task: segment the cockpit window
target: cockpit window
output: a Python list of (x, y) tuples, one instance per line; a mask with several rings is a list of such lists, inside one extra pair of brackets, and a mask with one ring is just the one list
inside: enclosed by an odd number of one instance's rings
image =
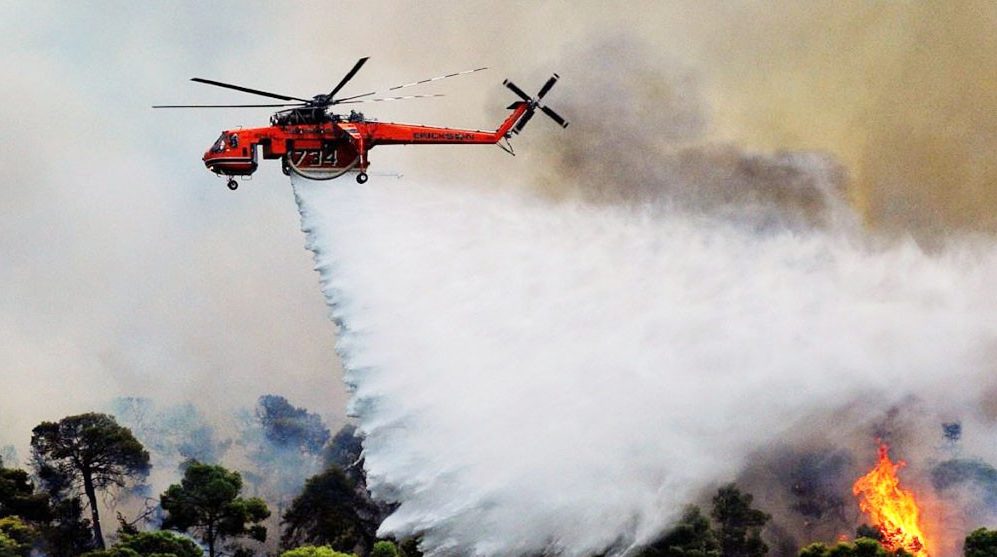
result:
[(211, 149), (211, 152), (215, 153), (220, 152), (225, 150), (226, 139), (227, 139), (226, 135), (223, 133), (214, 144)]
[(234, 148), (238, 147), (238, 136), (235, 134), (231, 134), (229, 138), (230, 147)]

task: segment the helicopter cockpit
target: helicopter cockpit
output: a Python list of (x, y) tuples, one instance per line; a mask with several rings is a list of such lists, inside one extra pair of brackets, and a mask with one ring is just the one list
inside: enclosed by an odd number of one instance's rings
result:
[(216, 153), (221, 152), (225, 149), (226, 135), (225, 133), (222, 133), (216, 142), (215, 142), (210, 149), (210, 153)]
[(218, 139), (212, 146), (210, 149), (210, 153), (219, 153), (225, 151), (228, 147), (237, 148), (239, 143), (237, 134), (231, 134), (223, 132)]

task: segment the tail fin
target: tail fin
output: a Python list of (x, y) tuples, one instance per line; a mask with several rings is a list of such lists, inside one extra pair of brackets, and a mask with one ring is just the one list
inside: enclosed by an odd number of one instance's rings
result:
[(512, 110), (508, 117), (505, 119), (496, 131), (496, 141), (501, 139), (510, 135), (510, 131), (513, 127), (523, 116), (529, 109), (529, 103), (522, 101), (518, 101), (511, 104), (507, 109)]

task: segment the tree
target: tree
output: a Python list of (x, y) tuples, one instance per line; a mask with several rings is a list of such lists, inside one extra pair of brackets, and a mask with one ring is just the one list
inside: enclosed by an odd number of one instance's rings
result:
[(964, 549), (964, 553), (965, 557), (992, 557), (997, 555), (997, 530), (988, 530), (985, 528), (979, 528), (968, 535), (965, 540)]
[(850, 475), (851, 455), (845, 451), (823, 449), (819, 450), (791, 451), (774, 455), (773, 465), (778, 467), (778, 473), (786, 478), (786, 484), (792, 497), (790, 508), (804, 517), (804, 534), (810, 537), (822, 538), (814, 532), (821, 532), (825, 535), (831, 535), (850, 525), (850, 521), (845, 510), (847, 505), (842, 493), (850, 493), (851, 481)]
[(46, 553), (49, 557), (75, 557), (94, 548), (93, 532), (89, 521), (83, 517), (83, 510), (80, 498), (75, 497), (58, 500), (52, 505), (52, 520), (41, 527)]
[(912, 557), (909, 553), (901, 549), (893, 552), (887, 551), (876, 539), (859, 537), (853, 543), (841, 542), (833, 546), (829, 547), (822, 543), (813, 543), (802, 549), (798, 557)]
[(355, 557), (354, 554), (350, 554), (338, 552), (327, 546), (319, 546), (307, 545), (283, 552), (280, 557)]
[(882, 541), (882, 533), (879, 529), (867, 524), (861, 524), (856, 529), (856, 539), (861, 538), (869, 538), (878, 541)]
[(639, 553), (639, 557), (720, 557), (719, 545), (707, 519), (696, 506), (690, 506), (685, 511), (679, 522), (660, 539), (649, 546)]
[(363, 436), (358, 434), (356, 426), (347, 423), (335, 434), (325, 450), (324, 459), (326, 467), (336, 466), (343, 470), (349, 479), (366, 489), (366, 480), (363, 465)]
[(800, 550), (799, 557), (828, 557), (829, 548), (823, 543), (813, 543)]
[(192, 530), (207, 544), (210, 557), (216, 557), (219, 543), (227, 538), (247, 536), (262, 543), (266, 538), (266, 528), (259, 523), (271, 515), (264, 501), (258, 498), (243, 498), (239, 497), (243, 484), (240, 474), (218, 465), (203, 464), (192, 460), (187, 466), (181, 483), (172, 485), (161, 496), (161, 505), (166, 514), (162, 527), (185, 532)]
[(322, 451), (332, 435), (319, 415), (291, 404), (284, 397), (270, 394), (259, 397), (255, 411), (243, 434), (243, 440), (247, 444), (250, 457), (260, 472), (258, 477), (246, 476), (257, 488), (268, 494), (268, 499), (277, 503), (280, 512), (292, 497), (301, 490), (304, 479), (322, 470)]
[(28, 557), (31, 547), (27, 548), (29, 552), (25, 552), (20, 544), (5, 534), (4, 532), (0, 531), (0, 557)]
[(400, 547), (402, 555), (406, 557), (422, 557), (423, 555), (418, 547), (421, 540), (420, 538), (412, 537), (406, 539), (401, 542)]
[(149, 454), (127, 428), (121, 426), (108, 414), (88, 413), (64, 418), (56, 423), (44, 422), (33, 429), (31, 442), (32, 450), (39, 467), (48, 469), (49, 474), (57, 475), (77, 489), (81, 485), (89, 505), (95, 545), (102, 549), (105, 545), (101, 529), (96, 492), (113, 486), (124, 487), (130, 479), (144, 478), (149, 470)]
[[(138, 553), (130, 548), (126, 548), (115, 546), (111, 547), (113, 548), (100, 550), (91, 551), (83, 554), (82, 557), (143, 557)], [(156, 555), (156, 557), (173, 557), (168, 555)]]
[(276, 395), (264, 395), (259, 398), (256, 413), (257, 418), (263, 429), (266, 439), (271, 443), (282, 448), (291, 448), (313, 454), (319, 454), (330, 439), (330, 431), (326, 428), (318, 414), (310, 413), (306, 409), (293, 406), (284, 397)]
[(8, 557), (18, 555), (28, 555), (39, 536), (36, 526), (45, 524), (52, 518), (49, 507), (49, 499), (47, 495), (36, 492), (25, 470), (3, 468), (0, 462), (0, 557)]
[(713, 509), (711, 515), (717, 524), (717, 533), (722, 557), (763, 557), (767, 552), (768, 548), (761, 538), (761, 531), (770, 518), (768, 514), (750, 507), (754, 496), (737, 490), (736, 485), (732, 483), (720, 488), (713, 500)]
[(398, 546), (394, 543), (388, 540), (382, 540), (376, 542), (371, 550), (370, 557), (400, 557), (400, 552)]
[(132, 535), (123, 535), (120, 540), (107, 550), (100, 550), (84, 554), (83, 557), (123, 557), (134, 555), (140, 557), (203, 557), (203, 550), (191, 540), (166, 531), (157, 531), (153, 532), (142, 532)]
[(0, 518), (0, 557), (28, 557), (30, 554), (35, 541), (37, 537), (37, 533), (33, 528), (18, 517), (11, 516), (4, 518)]
[(373, 545), (380, 520), (380, 510), (370, 503), (338, 467), (332, 466), (322, 473), (307, 480), (301, 494), (294, 499), (282, 519), (284, 530), (281, 541), (283, 547), (288, 548), (307, 543), (328, 545), (340, 551), (358, 551), (366, 554)]
[(56, 466), (36, 455), (34, 457), (34, 465), (41, 489), (46, 492), (50, 502), (48, 520), (40, 523), (45, 552), (50, 557), (74, 557), (95, 548), (92, 523), (84, 517), (83, 504), (75, 486), (75, 477), (70, 473), (64, 473)]
[(29, 521), (45, 521), (49, 519), (49, 499), (47, 495), (35, 492), (34, 485), (30, 482), (27, 472), (19, 469), (11, 469), (0, 467), (0, 518), (15, 515)]

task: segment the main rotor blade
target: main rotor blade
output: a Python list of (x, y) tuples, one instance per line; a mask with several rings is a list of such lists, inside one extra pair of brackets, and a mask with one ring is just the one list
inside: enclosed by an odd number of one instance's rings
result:
[(302, 103), (287, 103), (283, 104), (255, 104), (233, 105), (160, 105), (152, 106), (152, 108), (233, 108), (256, 107), (276, 107), (299, 106), (306, 106)]
[(389, 90), (396, 90), (421, 84), (464, 75), (488, 69), (487, 67), (478, 68), (434, 77), (389, 88)]
[(331, 104), (337, 104), (350, 101), (354, 99), (370, 96), (379, 92), (374, 91), (358, 95), (347, 97), (341, 99), (333, 100)]
[(551, 109), (545, 106), (540, 106), (541, 110), (561, 126), (562, 128), (566, 128), (570, 124), (566, 120)]
[[(397, 90), (409, 87), (444, 79), (477, 72), (488, 69), (487, 67), (483, 67), (470, 70), (463, 71), (435, 77), (388, 88), (388, 89), (383, 90), (384, 92)], [(339, 100), (340, 102), (377, 94), (382, 91), (376, 91), (344, 98)]]
[(558, 74), (555, 73), (544, 85), (540, 90), (537, 96), (538, 99), (542, 99), (546, 94), (553, 86), (559, 78)]
[(259, 90), (252, 89), (236, 85), (200, 78), (192, 78), (191, 81), (207, 84), (254, 94), (282, 100), (294, 100), (304, 102), (309, 102), (305, 99), (302, 99)]
[(372, 102), (392, 101), (417, 98), (443, 97), (445, 94), (429, 94), (427, 95), (412, 95), (391, 97), (359, 100), (351, 100), (337, 101), (333, 104), (354, 104)]
[(336, 87), (330, 92), (328, 96), (330, 99), (352, 79), (369, 58), (370, 57), (363, 57), (357, 61), (357, 62)]
[(528, 95), (521, 89), (512, 82), (506, 79), (503, 83), (505, 85), (511, 90), (518, 95), (524, 100), (528, 102), (532, 102), (532, 98)]

